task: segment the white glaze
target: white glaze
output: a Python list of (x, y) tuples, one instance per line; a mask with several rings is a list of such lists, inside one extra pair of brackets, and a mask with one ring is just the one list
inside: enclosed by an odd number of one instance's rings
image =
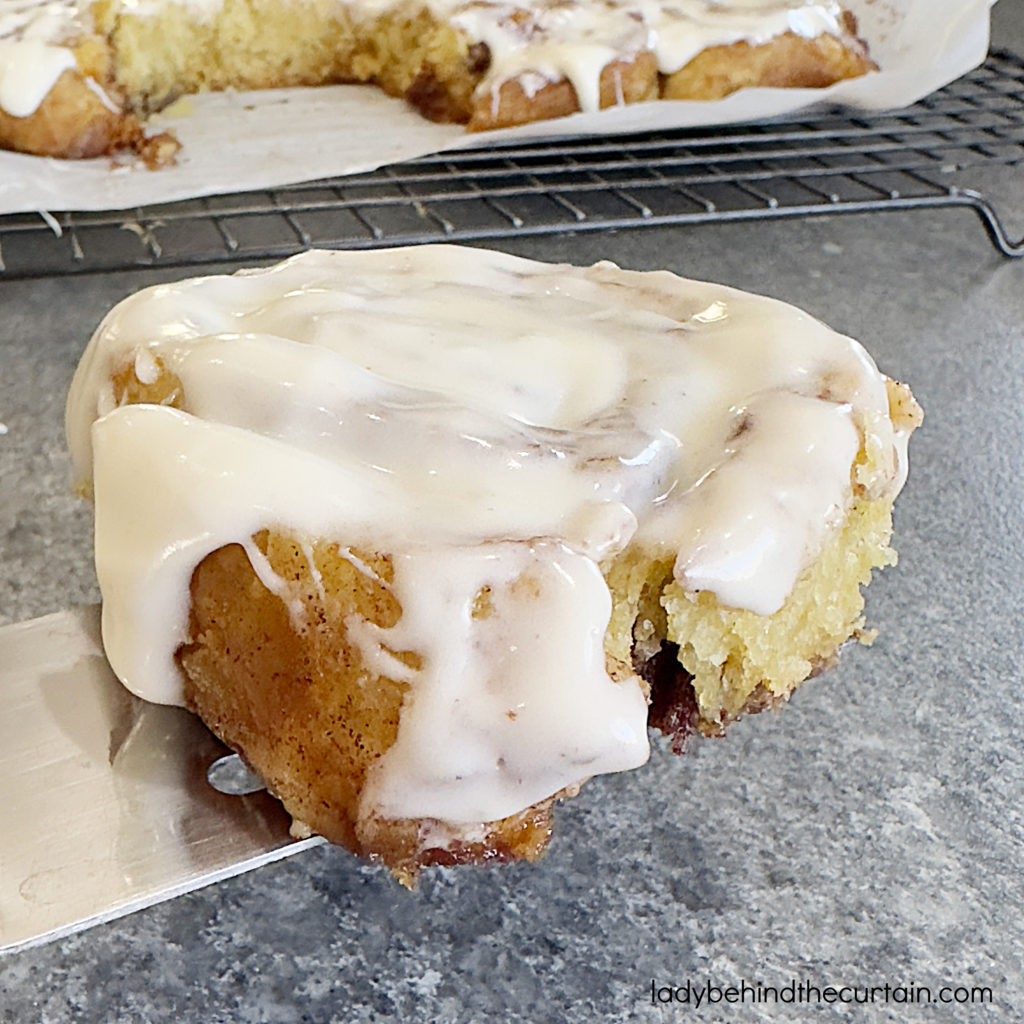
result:
[(468, 39), (486, 42), (491, 52), (491, 63), (480, 89), (496, 92), (507, 81), (539, 76), (541, 83), (565, 78), (573, 84), (582, 110), (590, 112), (599, 108), (599, 77), (602, 69), (614, 59), (630, 59), (646, 49), (654, 53), (661, 73), (675, 73), (705, 49), (745, 40), (756, 46), (788, 31), (811, 39), (823, 34), (843, 36), (840, 5), (832, 0), (598, 0), (582, 3), (567, 3), (563, 0), (533, 0), (527, 4), (504, 0), (482, 3), (459, 0), (429, 0), (429, 6), (463, 30)]
[[(451, 822), (485, 822), (510, 815), (594, 774), (633, 768), (647, 760), (646, 703), (637, 685), (612, 683), (606, 672), (603, 638), (611, 610), (610, 596), (596, 564), (553, 540), (524, 543), (501, 543), (404, 555), (397, 561), (395, 587), (402, 596), (403, 614), (398, 626), (382, 633), (382, 641), (399, 649), (416, 649), (427, 635), (432, 638), (432, 654), (421, 672), (408, 674), (413, 686), (403, 708), (397, 740), (373, 775), (363, 800), (384, 818), (428, 816)], [(479, 621), (472, 620), (473, 600), (482, 583), (490, 587), (494, 613)], [(523, 593), (513, 585), (525, 576), (531, 582)], [(566, 652), (575, 656), (569, 668)]]
[(35, 111), (63, 72), (76, 66), (75, 55), (63, 44), (74, 31), (77, 6), (64, 0), (0, 0), (0, 108), (13, 116), (26, 117)]
[[(95, 484), (97, 568), (104, 597), (104, 639), (113, 668), (132, 690), (149, 700), (181, 702), (181, 681), (172, 654), (186, 636), (191, 571), (207, 552), (271, 526), (393, 554), (402, 619), (392, 631), (348, 622), (349, 637), (370, 662), (411, 684), (398, 737), (366, 797), (386, 815), (434, 816), (459, 823), (500, 818), (591, 774), (634, 766), (646, 758), (645, 705), (636, 682), (613, 683), (604, 671), (602, 645), (610, 598), (596, 565), (631, 542), (676, 556), (676, 576), (690, 589), (709, 589), (727, 604), (768, 614), (778, 608), (852, 500), (851, 465), (862, 443), (880, 452), (877, 478), (858, 481), (877, 494), (900, 486), (900, 442), (891, 425), (884, 379), (860, 346), (783, 303), (662, 273), (636, 274), (605, 263), (587, 269), (546, 265), (462, 247), (430, 246), (368, 253), (313, 252), (267, 270), (148, 288), (115, 307), (97, 331), (77, 371), (68, 404), (69, 439), (78, 473)], [(188, 412), (146, 405), (114, 408), (110, 376), (130, 363), (151, 380), (158, 359), (182, 380)], [(467, 611), (486, 584), (500, 615), (477, 621)], [(510, 582), (523, 575), (537, 581), (535, 601), (516, 597)], [(404, 649), (421, 653), (425, 667), (415, 673), (389, 654)], [(271, 589), (289, 602), (287, 585), (268, 580)]]
[[(425, 5), (440, 19), (452, 22), (470, 41), (487, 43), (492, 61), (480, 89), (495, 93), (504, 82), (518, 78), (529, 92), (564, 77), (574, 85), (582, 110), (595, 110), (599, 104), (598, 80), (603, 67), (616, 58), (630, 59), (646, 49), (654, 52), (661, 72), (675, 72), (705, 48), (742, 40), (759, 44), (787, 31), (812, 38), (824, 33), (841, 35), (840, 8), (835, 0), (599, 0), (572, 4), (561, 0), (426, 0)], [(89, 0), (0, 0), (0, 107), (19, 117), (33, 112), (64, 69), (74, 66), (74, 57), (61, 44), (74, 39), (89, 23)], [(337, 0), (357, 21), (407, 6), (408, 0)], [(162, 0), (120, 0), (120, 9), (126, 16), (147, 17), (159, 13), (167, 4)], [(221, 0), (176, 0), (199, 22), (215, 17)]]

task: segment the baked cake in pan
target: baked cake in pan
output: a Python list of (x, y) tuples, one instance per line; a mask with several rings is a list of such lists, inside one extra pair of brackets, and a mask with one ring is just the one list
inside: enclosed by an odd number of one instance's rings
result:
[(905, 478), (907, 441), (921, 414), (907, 387), (884, 378), (861, 346), (785, 303), (660, 272), (544, 264), (469, 247), (427, 246), (369, 252), (308, 252), (275, 267), (148, 288), (116, 306), (96, 331), (76, 374), (68, 401), (68, 436), (82, 486), (95, 500), (97, 569), (103, 596), (103, 637), (113, 670), (141, 698), (191, 707), (256, 769), (293, 817), (297, 834), (319, 833), (411, 880), (424, 864), (536, 857), (550, 835), (552, 804), (594, 775), (634, 768), (648, 759), (647, 721), (671, 735), (676, 749), (691, 732), (717, 736), (736, 717), (781, 702), (863, 630), (861, 586), (890, 562), (891, 505)]
[(0, 0), (0, 147), (59, 157), (90, 157), (130, 147), (155, 164), (171, 158), (177, 144), (165, 134), (147, 140), (140, 122), (179, 96), (206, 90), (237, 90), (368, 82), (407, 100), (432, 120), (463, 123), (473, 132), (656, 98), (714, 100), (745, 86), (823, 87), (874, 68), (849, 12), (830, 0), (363, 0)]

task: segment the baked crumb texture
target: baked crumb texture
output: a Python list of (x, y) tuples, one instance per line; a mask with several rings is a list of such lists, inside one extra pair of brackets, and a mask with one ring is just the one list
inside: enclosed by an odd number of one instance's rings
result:
[[(283, 530), (269, 530), (252, 538), (276, 576), (295, 585), (304, 609), (299, 616), (261, 582), (241, 545), (227, 545), (207, 555), (192, 575), (189, 637), (176, 654), (186, 680), (186, 702), (226, 744), (241, 753), (293, 817), (295, 835), (319, 834), (365, 858), (387, 865), (402, 882), (411, 886), (424, 865), (537, 859), (550, 839), (552, 807), (568, 790), (510, 817), (467, 829), (428, 819), (383, 820), (360, 813), (360, 799), (370, 770), (395, 740), (406, 685), (378, 673), (346, 639), (346, 620), (353, 615), (388, 630), (403, 613), (388, 585), (393, 569), (387, 552), (343, 549), (344, 538), (322, 539), (311, 545)], [(609, 674), (619, 681), (639, 674), (651, 699), (650, 724), (669, 736), (672, 749), (680, 753), (692, 735), (719, 736), (736, 718), (783, 703), (800, 684), (834, 662), (841, 644), (852, 638), (865, 642), (862, 589), (874, 569), (893, 564), (891, 498), (871, 498), (857, 482), (873, 475), (872, 453), (862, 449), (851, 471), (854, 500), (843, 522), (800, 578), (785, 604), (770, 617), (723, 606), (710, 592), (688, 593), (674, 580), (672, 563), (631, 545), (602, 567), (614, 604), (604, 643)], [(141, 383), (129, 365), (113, 378), (116, 404), (148, 403), (187, 407), (180, 381), (162, 367), (152, 383)], [(921, 411), (906, 386), (888, 381), (889, 411), (896, 428), (910, 432), (920, 423)], [(401, 662), (416, 668), (417, 651), (393, 651)], [(473, 614), (488, 615), (489, 595), (480, 593)]]
[[(214, 90), (242, 90), (344, 83), (369, 83), (407, 101), (432, 121), (466, 124), (468, 131), (483, 131), (568, 115), (581, 109), (571, 82), (560, 78), (539, 86), (515, 76), (492, 90), (479, 88), (491, 64), (491, 51), (427, 9), (411, 5), (356, 21), (348, 7), (333, 0), (303, 0), (300, 17), (292, 5), (267, 0), (225, 0), (207, 17), (199, 19), (188, 5), (171, 3), (143, 18), (111, 0), (100, 0), (91, 8), (95, 31), (73, 47), (77, 68), (65, 72), (41, 106), (27, 117), (13, 117), (0, 110), (0, 147), (34, 154), (70, 158), (99, 156), (125, 149), (138, 151), (152, 164), (171, 162), (178, 145), (166, 135), (147, 140), (139, 122), (183, 95)], [(610, 61), (599, 74), (600, 107), (658, 99), (715, 100), (748, 86), (823, 87), (875, 68), (847, 13), (842, 34), (808, 38), (788, 32), (755, 46), (742, 42), (706, 49), (675, 74), (660, 74), (653, 53), (641, 50)]]

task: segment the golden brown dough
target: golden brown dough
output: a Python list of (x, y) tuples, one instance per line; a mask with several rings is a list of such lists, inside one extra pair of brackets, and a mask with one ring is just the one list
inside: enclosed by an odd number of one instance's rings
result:
[(706, 49), (675, 74), (666, 76), (661, 93), (665, 99), (708, 100), (720, 99), (740, 89), (749, 87), (824, 88), (842, 80), (861, 76), (876, 68), (864, 49), (845, 43), (830, 35), (810, 39), (788, 33), (756, 47), (744, 42)]
[[(403, 611), (388, 586), (394, 572), (387, 552), (343, 550), (344, 538), (323, 538), (311, 546), (278, 528), (252, 537), (278, 579), (298, 583), (303, 607), (300, 628), (285, 602), (262, 583), (243, 547), (235, 544), (216, 549), (199, 564), (192, 575), (189, 637), (177, 652), (187, 703), (227, 745), (241, 753), (293, 817), (295, 835), (320, 834), (362, 857), (385, 864), (407, 885), (427, 865), (537, 859), (551, 837), (553, 804), (572, 793), (564, 791), (507, 818), (466, 831), (429, 819), (384, 820), (361, 814), (360, 799), (370, 770), (394, 742), (406, 685), (375, 672), (348, 638), (345, 622), (352, 615), (386, 629), (395, 626)], [(673, 578), (672, 562), (631, 545), (602, 567), (612, 595), (612, 614), (604, 642), (608, 672), (616, 681), (639, 675), (651, 700), (651, 725), (668, 735), (677, 754), (691, 735), (719, 736), (737, 718), (779, 705), (802, 683), (833, 661), (841, 644), (852, 637), (864, 641), (861, 590), (875, 569), (893, 563), (891, 497), (869, 498), (854, 480), (855, 501), (844, 523), (802, 575), (783, 607), (771, 617), (722, 606), (711, 593), (687, 594)], [(143, 384), (129, 363), (112, 378), (116, 404), (151, 403), (188, 409), (181, 381), (158, 361), (156, 379)], [(906, 385), (888, 382), (889, 413), (897, 428), (911, 432), (921, 421), (921, 411)], [(391, 651), (407, 665), (417, 667), (418, 651)], [(488, 595), (481, 593), (473, 614), (489, 614)], [(856, 461), (870, 467), (871, 453), (862, 450)]]
[[(360, 572), (333, 542), (318, 543), (314, 549), (317, 585), (300, 544), (277, 532), (260, 534), (255, 540), (281, 578), (303, 581), (306, 628), (295, 631), (284, 603), (260, 583), (243, 549), (233, 544), (206, 557), (193, 574), (191, 639), (177, 654), (186, 678), (186, 702), (223, 741), (246, 756), (294, 818), (296, 835), (317, 833), (363, 857), (387, 864), (402, 880), (411, 881), (422, 865), (536, 858), (549, 840), (552, 799), (488, 826), (467, 840), (436, 822), (407, 820), (385, 821), (360, 815), (359, 802), (369, 769), (394, 742), (405, 687), (370, 670), (347, 640), (344, 619), (353, 613), (384, 628), (396, 624), (401, 610), (384, 585), (393, 574), (388, 556), (354, 553), (379, 579)], [(416, 652), (395, 652), (408, 663), (415, 664)]]
[[(279, 446), (282, 437), (308, 429), (314, 452), (334, 431), (351, 464), (389, 475), (393, 453), (412, 444), (393, 412), (409, 402), (406, 383), (366, 403), (344, 387), (383, 374), (358, 361), (292, 362), (299, 339), (360, 337), (374, 352), (401, 336), (400, 367), (443, 366), (436, 389), (467, 387), (434, 341), (473, 305), (477, 254), (449, 247), (378, 257), (384, 273), (362, 279), (353, 256), (313, 252), (274, 269), (150, 290), (114, 311), (91, 343), (69, 400), (69, 438), (97, 438), (96, 463), (75, 458), (99, 492), (97, 568), (113, 623), (126, 593), (132, 658), (123, 658), (116, 631), (104, 639), (116, 672), (143, 697), (185, 703), (260, 773), (294, 819), (296, 834), (319, 833), (411, 881), (425, 864), (536, 858), (550, 837), (552, 807), (598, 771), (637, 767), (646, 757), (644, 717), (680, 751), (690, 735), (719, 736), (736, 718), (775, 706), (829, 664), (847, 639), (865, 640), (862, 592), (874, 569), (893, 563), (891, 506), (906, 477), (906, 442), (922, 415), (908, 388), (882, 377), (857, 346), (793, 310), (762, 339), (757, 331), (774, 306), (663, 274), (635, 275), (604, 263), (582, 271), (561, 266), (528, 291), (522, 261), (493, 257), (510, 278), (484, 277), (486, 300), (464, 326), (466, 337), (497, 364), (534, 322), (522, 315), (546, 296), (579, 346), (573, 381), (591, 364), (590, 330), (625, 298), (644, 319), (609, 320), (610, 339), (652, 354), (636, 373), (644, 383), (676, 371), (658, 422), (673, 422), (687, 385), (700, 403), (674, 435), (698, 445), (702, 426), (718, 425), (693, 479), (736, 455), (738, 438), (761, 439), (755, 463), (738, 463), (745, 487), (708, 497), (657, 465), (634, 499), (639, 512), (585, 558), (590, 596), (575, 578), (553, 615), (533, 550), (549, 545), (570, 518), (565, 512), (517, 531), (500, 524), (453, 545), (415, 490), (378, 495), (329, 461), (304, 463), (307, 478), (295, 489), (278, 487), (307, 449)], [(685, 512), (691, 498), (701, 506), (700, 539), (734, 509), (756, 525), (758, 551), (796, 541), (783, 568), (770, 561), (761, 575), (786, 584), (763, 603), (706, 586), (689, 572), (685, 520), (640, 526), (644, 510)], [(517, 429), (497, 451), (493, 480), (521, 486), (512, 470), (528, 444), (546, 459), (542, 491), (574, 445), (587, 470), (616, 472), (632, 435), (626, 383), (583, 419), (552, 448)], [(779, 344), (778, 359), (794, 378), (799, 409), (809, 401), (842, 431), (794, 430), (788, 393), (776, 426), (752, 398), (714, 400), (715, 376), (736, 371), (732, 333), (751, 347)], [(613, 693), (629, 692), (629, 717), (601, 716), (598, 729), (642, 747), (638, 756), (604, 769), (593, 755), (578, 756), (594, 689), (574, 690), (574, 682), (595, 676)], [(468, 440), (463, 417), (431, 419), (454, 400), (427, 401), (415, 387), (412, 407), (431, 410), (412, 476), (444, 452), (446, 437)], [(447, 482), (437, 491), (442, 515), (515, 510), (518, 496), (491, 486), (458, 497)], [(514, 783), (514, 800), (429, 801), (433, 766), (451, 749), (439, 786)], [(698, 322), (709, 329), (692, 342), (702, 360), (716, 334), (722, 363), (702, 382), (692, 363), (672, 364), (672, 354)], [(143, 571), (138, 582), (121, 579), (191, 546), (176, 568), (170, 601)], [(514, 395), (550, 384), (531, 347), (511, 377)], [(810, 527), (772, 516), (804, 484), (811, 485)], [(575, 286), (562, 281), (600, 281), (615, 292), (593, 294), (575, 318), (562, 302)], [(815, 466), (784, 457), (827, 450), (834, 485), (821, 497)], [(755, 365), (738, 394), (759, 396), (780, 371)], [(477, 570), (507, 546), (522, 555), (500, 572)], [(591, 451), (580, 438), (600, 422), (609, 442)], [(805, 365), (829, 344), (838, 347), (808, 381)], [(439, 280), (456, 284), (451, 299), (439, 307), (431, 295)], [(532, 763), (560, 769), (527, 791)], [(481, 748), (480, 737), (516, 724), (507, 741)], [(786, 469), (780, 483), (758, 471), (777, 456)], [(749, 584), (750, 547), (742, 547), (737, 577)], [(173, 427), (170, 437), (144, 433), (146, 419)], [(196, 333), (178, 345), (146, 344), (190, 330)], [(334, 500), (352, 502), (345, 514), (321, 516)], [(372, 293), (380, 297), (360, 321), (354, 309)], [(589, 537), (604, 538), (605, 520), (584, 523)], [(328, 367), (324, 389), (300, 387)], [(111, 428), (124, 430), (122, 445), (101, 442)], [(507, 309), (512, 324), (507, 338), (494, 326)], [(153, 458), (153, 487), (135, 486)], [(140, 511), (132, 500), (151, 493), (162, 497)], [(559, 744), (552, 753), (544, 736), (557, 724)], [(256, 347), (232, 348), (240, 337), (261, 339)], [(795, 362), (788, 345), (805, 329)], [(277, 457), (286, 473), (261, 473)], [(842, 395), (871, 393), (863, 407)], [(647, 349), (660, 328), (666, 348)], [(134, 522), (148, 523), (133, 547)], [(391, 294), (414, 295), (405, 309)], [(679, 505), (663, 504), (678, 486)]]
[[(35, 113), (17, 118), (0, 110), (0, 148), (69, 159), (136, 150), (153, 166), (172, 160), (177, 145), (165, 135), (147, 141), (139, 121), (184, 94), (213, 90), (278, 88), (348, 82), (374, 84), (391, 95), (404, 98), (430, 120), (463, 124), (475, 132), (566, 116), (581, 109), (571, 82), (558, 78), (538, 87), (515, 76), (492, 88), (481, 88), (493, 57), (485, 43), (471, 38), (427, 9), (401, 8), (360, 21), (333, 0), (305, 0), (300, 18), (289, 6), (267, 0), (225, 0), (209, 18), (198, 20), (187, 5), (170, 3), (156, 15), (140, 16), (110, 0), (98, 0), (90, 10), (96, 30), (73, 45), (78, 68), (65, 72)], [(874, 69), (850, 16), (846, 17), (843, 35), (808, 38), (787, 34), (758, 45), (744, 43), (708, 48), (675, 74), (660, 75), (652, 52), (626, 53), (610, 61), (599, 74), (599, 104), (602, 108), (657, 99), (715, 100), (747, 86), (823, 87)]]
[(14, 117), (0, 108), (0, 146), (27, 153), (65, 158), (89, 158), (125, 148), (134, 148), (142, 141), (142, 130), (136, 118), (112, 110), (88, 84), (89, 79), (102, 83), (110, 83), (109, 52), (102, 40), (95, 38), (84, 41), (76, 50), (77, 68), (64, 71), (39, 108), (29, 117)]

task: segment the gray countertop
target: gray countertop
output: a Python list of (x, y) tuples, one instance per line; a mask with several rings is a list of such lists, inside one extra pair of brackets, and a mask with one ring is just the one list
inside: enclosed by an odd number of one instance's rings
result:
[[(998, 256), (971, 212), (951, 209), (516, 240), (494, 246), (534, 257), (583, 263), (605, 258), (636, 269), (665, 268), (762, 292), (796, 303), (865, 343), (885, 372), (911, 383), (927, 414), (912, 444), (910, 479), (896, 512), (900, 566), (875, 579), (867, 611), (880, 636), (874, 647), (846, 651), (839, 667), (802, 689), (784, 710), (741, 721), (723, 742), (704, 742), (680, 759), (658, 745), (645, 769), (594, 781), (558, 812), (556, 839), (539, 865), (428, 871), (414, 894), (337, 849), (323, 847), (58, 942), (0, 959), (0, 1022), (128, 1022), (567, 1021), (1018, 1021), (1024, 1018), (1024, 633), (1017, 602), (1024, 591), (1024, 265)], [(63, 396), (78, 355), (103, 311), (131, 290), (182, 272), (136, 273), (0, 283), (0, 621), (17, 621), (98, 598), (90, 560), (90, 512), (70, 494), (62, 431)], [(738, 1003), (705, 1007), (665, 1002), (669, 987), (787, 985), (878, 987), (873, 1005)], [(1015, 237), (1024, 233), (1024, 175), (1019, 168), (986, 169), (978, 183), (996, 197)], [(990, 988), (992, 1005), (903, 1004), (884, 985)], [(995, 42), (1024, 54), (1024, 3), (1004, 0), (994, 10)]]

